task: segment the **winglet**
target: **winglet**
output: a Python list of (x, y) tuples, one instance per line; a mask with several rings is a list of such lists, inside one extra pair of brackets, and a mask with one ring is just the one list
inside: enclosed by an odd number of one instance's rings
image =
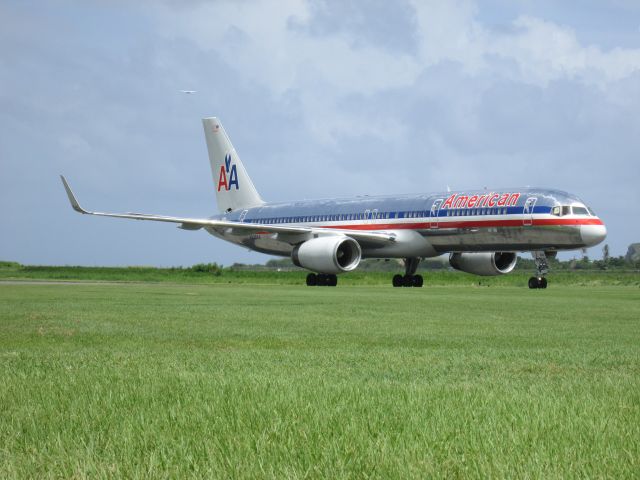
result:
[(72, 207), (77, 212), (85, 214), (89, 213), (80, 206), (73, 193), (68, 183), (63, 175), (60, 175), (63, 184)]

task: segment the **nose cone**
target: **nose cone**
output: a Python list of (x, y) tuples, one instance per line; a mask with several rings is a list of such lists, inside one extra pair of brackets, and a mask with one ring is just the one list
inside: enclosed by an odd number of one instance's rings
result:
[(580, 230), (581, 237), (585, 246), (590, 247), (594, 246), (602, 242), (606, 237), (607, 232), (604, 224), (599, 225), (581, 225)]

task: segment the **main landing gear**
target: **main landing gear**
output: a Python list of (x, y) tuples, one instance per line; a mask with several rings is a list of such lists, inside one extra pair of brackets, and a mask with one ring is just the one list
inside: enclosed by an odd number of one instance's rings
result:
[(415, 274), (421, 258), (404, 258), (405, 268), (405, 275), (395, 274), (392, 281), (393, 287), (422, 287), (424, 282), (422, 276)]
[(530, 278), (528, 282), (528, 287), (531, 289), (547, 289), (547, 280), (545, 277), (549, 270), (549, 266), (547, 262), (546, 253), (539, 251), (541, 252), (532, 252), (533, 257), (536, 265), (536, 276)]
[(309, 273), (306, 278), (306, 286), (330, 286), (334, 287), (337, 286), (337, 276), (334, 274), (321, 274)]

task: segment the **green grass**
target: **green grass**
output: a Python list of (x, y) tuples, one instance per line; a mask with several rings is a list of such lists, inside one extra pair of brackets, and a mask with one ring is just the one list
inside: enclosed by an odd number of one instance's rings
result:
[[(0, 280), (45, 280), (70, 281), (146, 282), (188, 284), (258, 284), (300, 285), (304, 284), (307, 271), (301, 269), (290, 271), (239, 270), (231, 268), (218, 269), (215, 273), (197, 270), (193, 268), (116, 267), (54, 266), (42, 266), (22, 265), (12, 262), (0, 262)], [(608, 271), (594, 270), (556, 270), (551, 272), (549, 280), (552, 284), (589, 286), (624, 285), (640, 287), (640, 272), (613, 269)], [(517, 286), (526, 287), (532, 271), (518, 270), (510, 274), (494, 277), (480, 277), (456, 271), (442, 270), (426, 270), (419, 272), (424, 276), (426, 285), (505, 286)], [(401, 266), (397, 266), (397, 272), (357, 271), (339, 276), (339, 285), (390, 285), (393, 273), (404, 273)]]
[(517, 287), (484, 288), (451, 286), (410, 289), (375, 287), (310, 288), (295, 286), (127, 284), (119, 285), (4, 285), (0, 286), (0, 478), (257, 478), (638, 478), (640, 474), (640, 290), (636, 287), (580, 287), (556, 285), (541, 291)]

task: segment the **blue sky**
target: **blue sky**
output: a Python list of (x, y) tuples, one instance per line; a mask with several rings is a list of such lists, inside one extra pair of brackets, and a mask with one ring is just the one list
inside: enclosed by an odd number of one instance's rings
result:
[[(200, 262), (262, 262), (267, 258), (224, 243), (202, 232), (185, 232), (168, 225), (78, 216), (70, 209), (57, 174), (65, 173), (82, 203), (92, 209), (207, 217), (217, 211), (200, 118), (219, 115), (263, 198), (277, 201), (342, 195), (412, 193), (487, 186), (549, 186), (578, 194), (606, 221), (612, 255), (624, 254), (629, 243), (640, 241), (637, 207), (640, 202), (640, 3), (631, 0), (570, 2), (534, 1), (242, 1), (36, 2), (11, 0), (0, 3), (0, 208), (3, 219), (0, 258), (32, 264), (132, 265), (189, 265)], [(180, 89), (198, 90), (197, 95), (181, 95)], [(595, 258), (601, 255), (601, 245), (588, 253)]]

